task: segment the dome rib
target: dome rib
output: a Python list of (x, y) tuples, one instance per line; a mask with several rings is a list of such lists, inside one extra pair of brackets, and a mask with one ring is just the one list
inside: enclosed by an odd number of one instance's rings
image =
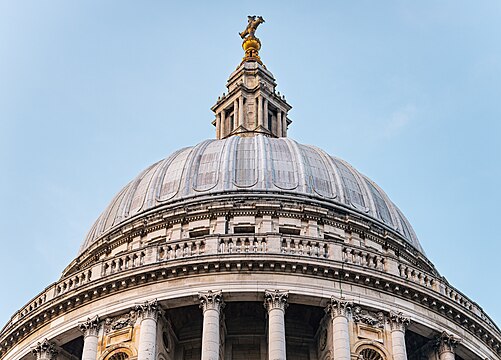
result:
[(258, 193), (271, 192), (307, 196), (347, 208), (396, 231), (411, 245), (425, 254), (411, 226), (400, 210), (395, 206), (381, 188), (371, 180), (360, 173), (345, 161), (330, 155), (317, 147), (300, 144), (288, 138), (270, 138), (259, 135), (251, 138), (233, 136), (222, 140), (206, 140), (194, 146), (178, 150), (163, 160), (152, 165), (142, 172), (121, 190), (91, 228), (80, 250), (81, 253), (125, 222), (157, 207), (187, 198), (241, 191)]

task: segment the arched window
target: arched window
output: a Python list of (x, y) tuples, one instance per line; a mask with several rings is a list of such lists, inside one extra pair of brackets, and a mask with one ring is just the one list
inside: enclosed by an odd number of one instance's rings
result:
[(361, 360), (382, 360), (384, 359), (382, 355), (377, 351), (371, 348), (366, 348), (359, 353), (359, 357), (357, 357)]
[(107, 360), (127, 360), (129, 359), (129, 355), (127, 353), (123, 352), (115, 352), (117, 353), (113, 353)]

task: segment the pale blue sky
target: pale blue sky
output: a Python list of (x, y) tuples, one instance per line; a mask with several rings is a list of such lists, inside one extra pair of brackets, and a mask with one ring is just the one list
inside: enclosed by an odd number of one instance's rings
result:
[(225, 89), (225, 81), (243, 57), (238, 32), (244, 29), (248, 13), (262, 15), (267, 21), (257, 32), (263, 43), (261, 56), (293, 108), (289, 135), (301, 143), (314, 144), (344, 159), (377, 182), (408, 217), (428, 255), (444, 277), (481, 306), (501, 325), (499, 255), (501, 251), (499, 228), (501, 160), (501, 1), (262, 1), (188, 2), (146, 1), (50, 1), (0, 0), (0, 218), (2, 253), (3, 290), (0, 299), (0, 326), (31, 298), (60, 276), (62, 270), (74, 257), (88, 229), (117, 191), (145, 167), (178, 149), (214, 137), (210, 107)]

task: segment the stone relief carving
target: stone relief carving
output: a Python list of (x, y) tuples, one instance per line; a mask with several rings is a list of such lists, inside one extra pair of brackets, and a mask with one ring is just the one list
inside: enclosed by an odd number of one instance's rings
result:
[(131, 310), (129, 313), (125, 314), (112, 318), (106, 318), (104, 324), (104, 329), (105, 333), (107, 333), (125, 328), (126, 327), (133, 327), (137, 319), (137, 313), (135, 310)]
[(353, 307), (353, 319), (355, 323), (362, 323), (373, 327), (380, 328), (384, 328), (385, 317), (383, 312), (375, 312), (364, 309), (359, 306)]

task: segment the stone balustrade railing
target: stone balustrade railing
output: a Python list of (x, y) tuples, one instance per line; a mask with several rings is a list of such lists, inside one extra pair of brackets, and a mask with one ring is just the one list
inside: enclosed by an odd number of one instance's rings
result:
[(96, 263), (78, 273), (62, 279), (48, 287), (14, 315), (4, 328), (11, 326), (38, 309), (43, 305), (80, 287), (111, 275), (131, 270), (145, 265), (209, 255), (227, 255), (250, 254), (273, 255), (288, 255), (304, 257), (312, 259), (321, 259), (378, 270), (391, 276), (395, 276), (436, 292), (450, 299), (492, 326), (495, 326), (491, 319), (487, 316), (479, 306), (472, 302), (464, 295), (449, 285), (445, 279), (426, 272), (410, 264), (404, 264), (394, 256), (386, 255), (360, 247), (351, 246), (334, 240), (307, 238), (291, 235), (286, 236), (246, 235), (233, 234), (229, 235), (205, 236), (196, 238), (152, 244), (138, 250), (117, 254), (110, 258)]
[(167, 244), (163, 244), (157, 247), (157, 255), (158, 261), (164, 261), (177, 259), (190, 257), (203, 255), (205, 252), (205, 240), (195, 239), (191, 239), (186, 241), (180, 241), (170, 242)]
[(382, 271), (386, 271), (385, 265), (387, 261), (385, 257), (373, 252), (366, 251), (361, 249), (345, 246), (343, 246), (342, 251), (342, 261), (352, 264), (371, 268)]
[(104, 261), (101, 268), (101, 276), (105, 276), (109, 275), (123, 271), (141, 266), (144, 264), (145, 252), (142, 250), (131, 253), (129, 253), (119, 256), (117, 256), (112, 259), (108, 261)]
[(328, 249), (329, 247), (327, 241), (320, 241), (317, 239), (306, 239), (298, 237), (283, 237), (281, 243), (281, 253), (293, 255), (307, 256), (311, 257), (324, 258), (328, 258)]
[(234, 236), (226, 237), (220, 237), (217, 250), (219, 254), (235, 254), (258, 253), (266, 253), (268, 250), (266, 237), (244, 236)]

